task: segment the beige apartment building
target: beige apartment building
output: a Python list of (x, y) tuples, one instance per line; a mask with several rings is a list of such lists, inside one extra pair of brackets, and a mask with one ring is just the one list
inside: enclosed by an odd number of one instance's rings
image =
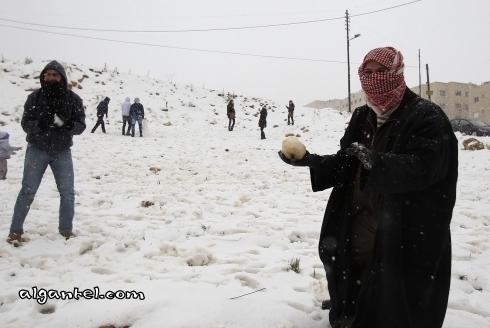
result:
[[(450, 120), (456, 118), (473, 118), (478, 119), (490, 124), (490, 81), (478, 85), (471, 83), (448, 82), (450, 83), (436, 82), (430, 83), (431, 101), (440, 106), (445, 112)], [(304, 106), (305, 107), (320, 109), (321, 108), (332, 108), (341, 111), (348, 111), (348, 98), (344, 99), (337, 99), (325, 101), (314, 101)], [(351, 106), (352, 110), (366, 103), (363, 90), (351, 94)], [(421, 94), (423, 98), (428, 99), (427, 90), (427, 84), (421, 85)], [(419, 85), (410, 89), (419, 95)]]

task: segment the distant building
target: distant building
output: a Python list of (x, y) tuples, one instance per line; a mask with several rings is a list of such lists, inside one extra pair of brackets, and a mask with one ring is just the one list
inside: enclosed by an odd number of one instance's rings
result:
[[(467, 83), (451, 82), (447, 83), (437, 82), (430, 83), (431, 97), (431, 101), (440, 106), (445, 112), (449, 119), (460, 118), (476, 118), (481, 120), (490, 124), (490, 81), (478, 85), (471, 83)], [(326, 108), (332, 108), (341, 111), (348, 111), (348, 98), (343, 99), (336, 99), (325, 101), (314, 101), (304, 106), (317, 109)], [(352, 110), (366, 103), (364, 93), (362, 90), (355, 93), (351, 94), (351, 106)], [(428, 99), (427, 92), (427, 85), (423, 84), (421, 87), (422, 98)], [(410, 89), (416, 93), (419, 94), (419, 85)]]

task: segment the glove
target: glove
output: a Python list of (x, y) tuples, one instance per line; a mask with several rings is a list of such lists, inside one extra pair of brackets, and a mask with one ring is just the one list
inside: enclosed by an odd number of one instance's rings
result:
[(295, 166), (306, 166), (310, 167), (314, 164), (312, 162), (312, 158), (311, 154), (307, 151), (301, 160), (288, 159), (281, 150), (280, 152), (279, 150), (278, 154), (282, 161), (286, 163), (287, 164)]
[(61, 128), (64, 130), (67, 130), (68, 131), (72, 129), (74, 124), (73, 121), (69, 120), (67, 122), (66, 120)]
[(57, 115), (55, 115), (54, 118), (54, 125), (59, 128), (63, 126), (65, 122)]
[(345, 150), (347, 154), (351, 155), (355, 155), (361, 162), (366, 170), (371, 170), (373, 165), (373, 159), (372, 152), (368, 149), (362, 144), (356, 142), (351, 144), (351, 148), (348, 148)]

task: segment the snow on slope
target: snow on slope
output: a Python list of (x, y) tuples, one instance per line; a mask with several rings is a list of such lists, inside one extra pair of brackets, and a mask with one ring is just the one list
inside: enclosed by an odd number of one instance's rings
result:
[[(328, 327), (328, 311), (320, 310), (320, 302), (328, 297), (325, 275), (316, 250), (323, 213), (330, 191), (311, 193), (308, 169), (290, 167), (281, 162), (276, 154), (286, 133), (299, 134), (310, 152), (324, 154), (335, 152), (349, 117), (332, 110), (296, 109), (295, 127), (286, 125), (286, 99), (276, 102), (238, 94), (236, 99), (237, 121), (234, 132), (227, 131), (226, 100), (219, 92), (124, 74), (63, 62), (72, 81), (76, 81), (83, 88), (73, 87), (87, 106), (87, 131), (74, 139), (73, 155), (75, 168), (76, 209), (74, 224), (77, 238), (66, 241), (57, 233), (58, 193), (49, 169), (24, 224), (29, 243), (18, 249), (0, 241), (0, 327), (100, 327), (106, 325), (140, 327)], [(474, 152), (461, 151), (458, 196), (452, 227), (454, 256), (452, 287), (445, 327), (490, 327), (489, 247), (490, 204), (488, 192), (490, 151)], [(27, 90), (38, 86), (36, 77), (46, 63), (42, 62), (25, 65), (6, 62), (0, 64), (0, 128), (11, 133), (11, 144), (25, 146), (25, 135), (19, 125)], [(102, 293), (119, 290), (144, 292), (145, 300), (49, 300), (44, 304), (18, 298), (19, 290), (34, 287), (67, 291), (98, 287)], [(9, 160), (8, 180), (0, 182), (0, 234), (7, 236), (14, 204), (22, 178), (24, 149)], [(120, 104), (126, 96), (140, 98), (147, 112), (148, 128), (143, 138), (121, 136)], [(110, 96), (108, 134), (89, 133), (95, 121), (95, 106), (105, 96)], [(261, 140), (256, 115), (260, 102), (270, 105), (266, 140)], [(292, 259), (300, 259), (300, 274), (285, 270)], [(236, 299), (231, 298), (258, 290), (262, 291)]]

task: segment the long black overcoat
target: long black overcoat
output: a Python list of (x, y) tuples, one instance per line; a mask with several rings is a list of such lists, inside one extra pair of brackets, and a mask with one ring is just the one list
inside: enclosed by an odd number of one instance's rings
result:
[[(382, 144), (382, 150), (373, 150), (374, 164), (371, 171), (361, 169), (361, 190), (368, 194), (377, 225), (373, 254), (362, 284), (357, 304), (356, 317), (351, 327), (402, 328), (433, 328), (442, 326), (446, 310), (450, 284), (451, 262), (451, 248), (450, 223), (456, 198), (456, 187), (458, 171), (458, 149), (457, 142), (447, 117), (439, 107), (407, 90), (400, 106), (374, 134), (373, 144)], [(340, 143), (340, 149), (336, 154), (324, 156), (314, 155), (314, 166), (309, 169), (313, 191), (320, 191), (333, 187), (324, 216), (319, 243), (319, 255), (325, 267), (332, 304), (330, 312), (330, 322), (334, 328), (339, 327), (344, 308), (350, 270), (350, 226), (353, 188), (357, 168), (360, 162), (356, 157), (345, 153), (346, 148), (365, 137), (368, 116), (375, 115), (367, 105), (356, 109)], [(390, 129), (390, 134), (383, 133), (383, 125)]]

